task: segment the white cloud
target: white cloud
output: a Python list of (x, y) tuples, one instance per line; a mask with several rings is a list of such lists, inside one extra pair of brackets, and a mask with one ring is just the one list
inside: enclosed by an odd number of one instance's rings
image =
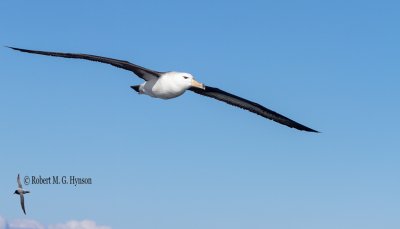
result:
[(48, 229), (111, 229), (111, 227), (105, 226), (95, 225), (97, 224), (93, 221), (89, 220), (77, 221), (73, 220), (68, 222), (64, 224), (49, 225)]
[(9, 229), (9, 226), (7, 222), (4, 218), (0, 216), (0, 229)]
[(80, 221), (72, 220), (65, 223), (56, 224), (52, 225), (48, 225), (47, 227), (40, 223), (34, 220), (26, 219), (22, 219), (14, 220), (7, 222), (7, 220), (0, 216), (0, 229), (112, 229), (112, 228), (108, 226), (98, 225), (94, 221), (88, 220), (84, 220)]
[(38, 222), (34, 220), (26, 219), (19, 219), (17, 220), (13, 220), (8, 223), (9, 225), (9, 229), (45, 229), (45, 227), (41, 224)]

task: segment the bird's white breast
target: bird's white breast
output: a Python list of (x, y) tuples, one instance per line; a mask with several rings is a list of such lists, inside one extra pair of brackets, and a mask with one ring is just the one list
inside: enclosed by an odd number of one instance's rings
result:
[(169, 99), (177, 97), (183, 94), (187, 88), (183, 85), (178, 83), (174, 78), (167, 74), (165, 74), (155, 80), (152, 80), (145, 82), (144, 87), (143, 93), (156, 98), (167, 99)]

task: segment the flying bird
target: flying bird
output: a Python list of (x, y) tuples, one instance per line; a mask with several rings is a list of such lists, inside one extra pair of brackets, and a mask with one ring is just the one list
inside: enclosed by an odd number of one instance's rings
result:
[(200, 95), (216, 99), (231, 105), (247, 110), (263, 117), (287, 126), (291, 128), (295, 128), (299, 130), (313, 132), (319, 132), (310, 128), (288, 118), (259, 104), (232, 94), (217, 88), (205, 85), (195, 80), (191, 74), (183, 72), (177, 72), (173, 71), (165, 72), (154, 71), (126, 61), (104, 57), (86, 54), (82, 54), (55, 52), (41, 51), (31, 50), (12, 47), (6, 47), (23, 52), (51, 56), (69, 58), (84, 59), (103, 63), (127, 70), (132, 72), (145, 81), (139, 85), (132, 86), (130, 87), (140, 94), (145, 94), (154, 98), (167, 99), (171, 99), (180, 96), (187, 90), (189, 90)]
[(20, 175), (18, 174), (17, 178), (18, 188), (19, 189), (15, 190), (14, 194), (18, 194), (20, 197), (20, 201), (21, 207), (25, 215), (26, 215), (25, 207), (24, 202), (24, 194), (29, 193), (30, 193), (30, 191), (24, 190), (22, 187), (22, 185), (20, 179)]

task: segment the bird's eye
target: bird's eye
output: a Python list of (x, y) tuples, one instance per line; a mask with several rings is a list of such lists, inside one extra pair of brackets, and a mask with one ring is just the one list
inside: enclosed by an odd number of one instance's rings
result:
[(184, 76), (183, 77), (184, 79), (188, 79), (190, 77)]

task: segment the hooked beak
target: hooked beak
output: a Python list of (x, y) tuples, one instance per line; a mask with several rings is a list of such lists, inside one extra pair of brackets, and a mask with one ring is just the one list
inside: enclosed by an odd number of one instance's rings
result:
[(197, 81), (193, 79), (192, 78), (191, 85), (193, 87), (199, 88), (205, 90), (205, 88), (204, 84), (200, 83)]

